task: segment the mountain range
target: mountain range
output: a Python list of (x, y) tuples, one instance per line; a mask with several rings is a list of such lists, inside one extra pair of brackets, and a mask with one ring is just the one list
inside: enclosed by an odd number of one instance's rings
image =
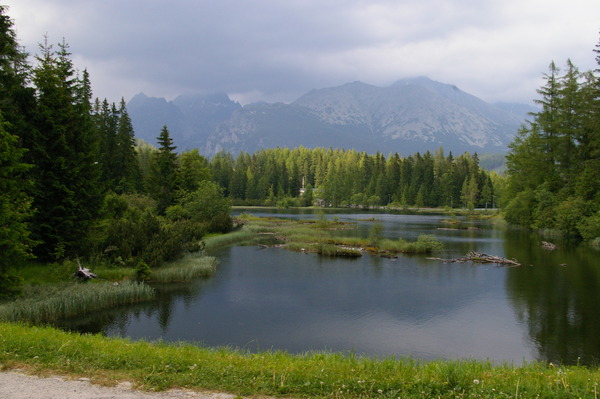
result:
[(348, 83), (340, 86), (313, 90), (289, 104), (279, 103), (254, 103), (242, 106), (223, 93), (208, 95), (182, 95), (169, 102), (163, 98), (149, 97), (141, 93), (133, 97), (127, 105), (137, 137), (154, 144), (162, 126), (166, 124), (179, 150), (199, 149), (202, 154), (209, 157), (223, 150), (236, 154), (241, 151), (252, 152), (263, 148), (304, 146), (308, 148), (325, 147), (352, 149), (373, 153), (377, 151), (384, 153), (397, 152), (402, 155), (435, 150), (441, 146), (447, 151), (460, 152), (496, 153), (504, 152), (532, 108), (526, 105), (508, 103), (490, 104), (451, 85), (421, 77), (401, 80), (388, 87), (380, 87), (359, 82)]

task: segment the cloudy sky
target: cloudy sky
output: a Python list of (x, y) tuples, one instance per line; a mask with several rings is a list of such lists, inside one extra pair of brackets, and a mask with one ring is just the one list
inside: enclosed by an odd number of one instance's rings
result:
[(47, 34), (50, 43), (68, 42), (76, 68), (90, 71), (95, 96), (115, 101), (143, 92), (150, 96), (173, 98), (180, 94), (224, 92), (242, 103), (257, 101), (290, 102), (313, 88), (331, 87), (356, 80), (385, 87), (401, 78), (424, 76), (446, 83), (450, 83), (489, 102), (502, 101), (531, 102), (551, 60), (562, 67), (569, 58), (583, 71), (596, 68), (593, 50), (600, 37), (600, 0), (221, 0), (0, 0), (8, 6), (20, 43), (31, 54), (38, 53), (38, 45)]

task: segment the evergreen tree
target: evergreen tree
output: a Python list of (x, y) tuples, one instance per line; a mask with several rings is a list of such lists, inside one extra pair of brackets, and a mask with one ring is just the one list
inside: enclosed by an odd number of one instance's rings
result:
[(511, 151), (507, 156), (508, 178), (506, 192), (507, 203), (505, 210), (505, 217), (509, 223), (518, 224), (536, 229), (543, 228), (558, 229), (569, 235), (578, 235), (591, 238), (600, 231), (590, 227), (600, 211), (600, 183), (597, 178), (600, 173), (600, 155), (595, 148), (600, 132), (600, 125), (595, 122), (600, 104), (597, 88), (599, 79), (590, 72), (583, 74), (568, 60), (565, 75), (559, 76), (557, 67), (552, 63), (543, 88), (538, 91), (542, 98), (538, 101), (542, 106), (542, 111), (532, 114), (534, 120), (522, 128), (510, 147)]
[(208, 160), (200, 154), (196, 148), (192, 150), (181, 153), (178, 159), (178, 188), (182, 193), (187, 192), (192, 192), (198, 189), (200, 183), (207, 180), (211, 180), (211, 177)]
[(81, 80), (75, 73), (64, 41), (56, 52), (46, 42), (41, 48), (42, 54), (36, 58), (38, 63), (33, 72), (33, 81), (36, 88), (37, 106), (34, 121), (36, 131), (23, 142), (29, 149), (28, 158), (34, 165), (32, 172), (34, 179), (34, 207), (37, 211), (31, 224), (34, 239), (41, 241), (36, 252), (43, 259), (57, 259), (83, 253), (88, 231), (98, 214), (102, 198), (101, 188), (99, 183), (100, 169), (98, 165), (97, 142), (90, 115), (91, 108), (90, 99), (91, 91), (87, 72)]
[(149, 185), (149, 191), (151, 195), (157, 202), (157, 209), (159, 214), (163, 214), (167, 208), (174, 203), (177, 186), (177, 155), (175, 152), (176, 146), (174, 146), (168, 129), (165, 124), (157, 138), (159, 147), (151, 165), (151, 173)]
[(31, 257), (33, 242), (30, 237), (27, 221), (32, 214), (31, 199), (27, 193), (30, 183), (25, 174), (30, 166), (22, 162), (23, 150), (18, 148), (18, 137), (7, 132), (5, 128), (7, 126), (0, 111), (0, 190), (1, 194), (0, 199), (0, 254), (0, 298), (8, 297), (19, 293), (20, 287), (18, 279), (8, 273), (10, 268), (18, 267), (27, 258)]
[(5, 120), (10, 123), (11, 133), (19, 137), (21, 142), (33, 133), (34, 128), (31, 123), (36, 109), (34, 91), (30, 84), (30, 75), (31, 69), (27, 62), (28, 54), (23, 51), (18, 44), (11, 19), (6, 14), (6, 6), (0, 4), (0, 110)]
[(118, 115), (116, 145), (117, 158), (116, 167), (119, 172), (117, 183), (115, 190), (118, 193), (130, 193), (142, 190), (141, 181), (141, 172), (136, 157), (136, 145), (134, 131), (131, 119), (128, 113), (124, 99), (122, 98), (119, 106)]

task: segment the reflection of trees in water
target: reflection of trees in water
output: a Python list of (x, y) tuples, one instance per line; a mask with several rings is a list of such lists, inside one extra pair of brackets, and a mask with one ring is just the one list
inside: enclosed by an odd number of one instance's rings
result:
[(201, 298), (202, 288), (205, 279), (201, 279), (192, 283), (152, 284), (157, 291), (156, 299), (152, 301), (122, 306), (117, 308), (94, 312), (84, 316), (59, 321), (53, 324), (62, 329), (84, 333), (99, 333), (123, 336), (127, 335), (128, 326), (131, 320), (150, 319), (156, 318), (164, 335), (168, 329), (175, 304), (182, 303), (186, 309)]
[(600, 330), (600, 271), (597, 260), (599, 254), (584, 245), (577, 246), (566, 243), (560, 245), (560, 249), (551, 253), (540, 248), (540, 238), (534, 235), (529, 236), (513, 232), (505, 241), (507, 258), (514, 258), (522, 262), (522, 267), (509, 270), (507, 274), (507, 287), (519, 320), (527, 323), (529, 336), (537, 346), (540, 360), (573, 364), (596, 364), (600, 358), (600, 340), (597, 335)]

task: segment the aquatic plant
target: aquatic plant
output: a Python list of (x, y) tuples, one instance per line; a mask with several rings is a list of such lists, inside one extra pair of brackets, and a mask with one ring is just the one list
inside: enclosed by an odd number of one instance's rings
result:
[(167, 266), (159, 268), (153, 270), (149, 280), (155, 282), (189, 282), (195, 279), (214, 275), (216, 268), (218, 262), (216, 258), (209, 256), (205, 256), (199, 253), (187, 254), (184, 258), (168, 264)]
[(96, 283), (74, 283), (57, 287), (41, 289), (39, 293), (0, 305), (0, 320), (7, 321), (26, 321), (34, 323), (42, 323), (78, 315), (85, 315), (102, 309), (154, 299), (155, 293), (152, 288), (144, 284), (126, 281), (119, 283), (100, 282)]

